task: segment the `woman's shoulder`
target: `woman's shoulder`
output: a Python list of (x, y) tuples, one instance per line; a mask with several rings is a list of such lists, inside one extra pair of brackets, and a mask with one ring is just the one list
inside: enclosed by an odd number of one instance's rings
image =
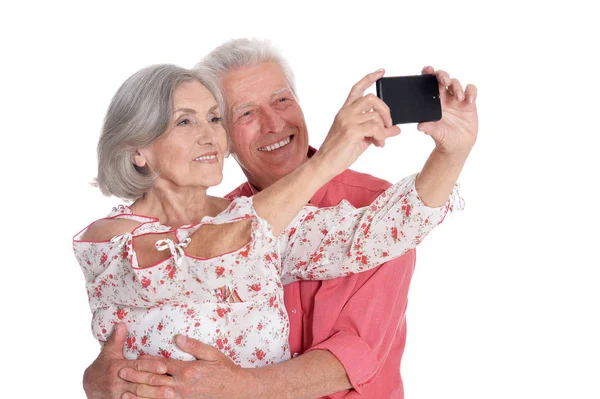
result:
[(140, 222), (135, 220), (120, 218), (104, 218), (106, 219), (101, 219), (94, 222), (89, 226), (88, 226), (80, 237), (79, 241), (108, 241), (117, 236), (126, 233), (132, 233), (135, 228), (139, 226)]
[(133, 213), (132, 208), (122, 205), (113, 208), (107, 217), (96, 220), (74, 236), (74, 241), (93, 242), (98, 242), (109, 241), (115, 237), (127, 233), (131, 233), (142, 225), (149, 224), (155, 224), (158, 220), (154, 218)]

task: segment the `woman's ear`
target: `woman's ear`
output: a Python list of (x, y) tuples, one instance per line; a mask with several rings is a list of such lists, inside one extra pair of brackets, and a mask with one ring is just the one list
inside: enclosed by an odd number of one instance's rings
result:
[(136, 166), (140, 168), (144, 168), (147, 164), (147, 160), (140, 150), (136, 150), (132, 155), (132, 161)]

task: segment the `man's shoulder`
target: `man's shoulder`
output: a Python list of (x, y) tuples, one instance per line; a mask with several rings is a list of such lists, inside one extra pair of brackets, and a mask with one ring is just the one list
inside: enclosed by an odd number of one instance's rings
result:
[(358, 190), (375, 191), (379, 192), (384, 191), (389, 188), (392, 184), (386, 180), (378, 178), (369, 174), (359, 172), (349, 169), (348, 169), (331, 180), (330, 184), (334, 184), (347, 187), (350, 190)]
[(389, 182), (371, 175), (355, 171), (348, 169), (328, 182), (315, 196), (311, 202), (315, 205), (322, 207), (333, 206), (337, 205), (342, 200), (346, 200), (356, 207), (360, 207), (368, 205), (378, 196), (384, 191), (392, 185)]
[(253, 194), (252, 190), (250, 186), (249, 182), (245, 182), (224, 196), (225, 199), (232, 200), (242, 196), (251, 197)]

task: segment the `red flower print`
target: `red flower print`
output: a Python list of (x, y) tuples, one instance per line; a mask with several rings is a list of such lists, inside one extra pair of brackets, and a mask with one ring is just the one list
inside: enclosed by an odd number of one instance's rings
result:
[(252, 290), (257, 292), (261, 290), (261, 284), (259, 283), (254, 283), (256, 284), (252, 284), (250, 287)]
[(219, 317), (224, 317), (226, 315), (227, 311), (227, 309), (222, 308), (218, 308), (217, 311), (217, 315), (218, 313)]
[(221, 266), (217, 266), (216, 268), (215, 266), (215, 272), (218, 277), (220, 277), (224, 274), (225, 268)]
[(235, 341), (236, 345), (241, 345), (243, 338), (243, 337), (241, 334), (240, 337), (239, 335)]
[(146, 345), (147, 344), (148, 336), (146, 335), (145, 334), (142, 338), (141, 343), (142, 345)]
[(100, 259), (101, 264), (103, 264), (107, 261), (108, 257), (106, 253), (103, 253)]
[(250, 246), (248, 245), (245, 250), (240, 252), (240, 255), (243, 257), (248, 257), (250, 249)]
[(159, 352), (159, 354), (163, 356), (163, 357), (168, 359), (169, 358), (171, 357), (171, 352), (167, 351), (168, 350), (161, 349)]
[(169, 271), (168, 276), (171, 279), (173, 279), (175, 275), (177, 269), (174, 265), (173, 268)]
[(141, 283), (143, 288), (147, 288), (151, 283), (151, 280), (144, 276), (142, 279)]
[(136, 338), (134, 337), (128, 337), (126, 341), (127, 346), (130, 350), (132, 348), (136, 341)]
[(267, 262), (271, 262), (272, 260), (271, 256), (269, 255), (271, 254), (266, 254), (265, 258)]
[(119, 320), (122, 320), (128, 313), (123, 309), (118, 309), (117, 313), (117, 318), (118, 316)]
[(158, 330), (161, 331), (162, 331), (163, 327), (164, 327), (162, 323), (163, 322), (159, 322), (158, 326), (157, 327)]
[(396, 227), (392, 227), (391, 231), (392, 235), (392, 239), (393, 237), (394, 241), (397, 241), (398, 239), (398, 231)]
[(317, 253), (312, 255), (312, 259), (310, 259), (314, 262), (318, 262), (322, 255), (321, 253)]
[(265, 354), (265, 352), (263, 350), (256, 348), (255, 352), (255, 356), (256, 356), (258, 360), (262, 360), (264, 358)]
[(366, 265), (368, 260), (367, 256), (363, 255), (361, 259), (361, 263)]
[(295, 235), (296, 230), (295, 226), (294, 228), (291, 229), (288, 237), (291, 237), (294, 233)]
[(223, 346), (223, 341), (220, 337), (216, 342), (217, 346), (219, 349), (223, 349), (224, 345)]

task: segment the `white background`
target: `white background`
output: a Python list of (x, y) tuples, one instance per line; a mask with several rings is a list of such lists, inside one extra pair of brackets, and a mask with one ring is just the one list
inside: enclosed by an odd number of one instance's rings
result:
[[(598, 252), (599, 93), (597, 16), (583, 2), (521, 1), (448, 1), (278, 2), (254, 1), (238, 2), (223, 1), (152, 4), (148, 2), (22, 2), (0, 6), (1, 132), (0, 144), (2, 221), (1, 345), (2, 397), (83, 397), (81, 375), (100, 350), (90, 331), (90, 317), (83, 277), (71, 249), (71, 236), (91, 221), (106, 214), (119, 200), (105, 197), (88, 184), (96, 174), (95, 148), (104, 113), (114, 92), (129, 75), (152, 63), (173, 63), (189, 68), (211, 49), (226, 40), (239, 37), (269, 38), (281, 49), (293, 67), (313, 146), (319, 146), (352, 84), (368, 72), (384, 66), (389, 75), (419, 74), (422, 67), (429, 64), (479, 88), (480, 137), (461, 177), (467, 209), (448, 218), (421, 246), (409, 298), (407, 346), (402, 368), (407, 398), (599, 398), (600, 350)], [(393, 181), (419, 170), (432, 147), (430, 139), (408, 124), (400, 137), (389, 141), (385, 149), (371, 148), (353, 168)], [(233, 159), (227, 160), (224, 183), (212, 192), (223, 195), (244, 179)]]

